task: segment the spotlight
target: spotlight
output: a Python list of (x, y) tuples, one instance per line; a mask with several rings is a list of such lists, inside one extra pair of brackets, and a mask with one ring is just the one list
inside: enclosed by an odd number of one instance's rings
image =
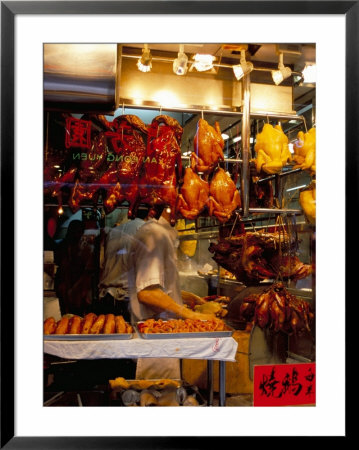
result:
[(285, 79), (291, 76), (292, 72), (290, 68), (291, 67), (285, 67), (283, 63), (283, 53), (279, 53), (279, 57), (278, 70), (273, 70), (272, 73), (272, 78), (275, 84), (278, 85)]
[(147, 44), (144, 44), (144, 48), (142, 51), (142, 55), (139, 59), (137, 63), (137, 66), (140, 71), (144, 72), (148, 72), (151, 70), (152, 66), (152, 56), (149, 49)]
[(182, 75), (186, 74), (187, 70), (188, 58), (186, 54), (184, 52), (184, 47), (185, 46), (181, 45), (179, 51), (177, 59), (174, 60), (173, 65), (173, 69), (174, 73), (178, 75)]
[(215, 59), (215, 57), (211, 55), (207, 54), (196, 54), (194, 57), (195, 62), (193, 64), (197, 71), (201, 72), (211, 70), (213, 67), (213, 62)]
[(254, 68), (252, 63), (251, 62), (247, 62), (245, 58), (245, 50), (241, 50), (240, 64), (233, 66), (233, 71), (235, 76), (237, 80), (240, 80), (244, 76), (250, 73), (253, 69)]

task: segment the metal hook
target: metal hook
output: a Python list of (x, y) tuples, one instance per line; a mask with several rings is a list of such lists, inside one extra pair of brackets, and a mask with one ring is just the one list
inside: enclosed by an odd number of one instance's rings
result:
[(306, 133), (307, 131), (307, 127), (306, 120), (304, 116), (301, 116), (304, 123), (305, 131)]
[(202, 109), (201, 113), (201, 117), (203, 120), (204, 116), (204, 112)]
[(236, 216), (231, 230), (229, 238), (230, 237), (232, 237), (232, 235), (234, 228), (239, 216), (239, 213), (237, 212), (235, 212)]

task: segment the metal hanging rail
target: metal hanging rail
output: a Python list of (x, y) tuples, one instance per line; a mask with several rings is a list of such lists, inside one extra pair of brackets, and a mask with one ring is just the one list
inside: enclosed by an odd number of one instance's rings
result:
[[(157, 110), (174, 112), (191, 113), (195, 114), (210, 113), (220, 115), (230, 115), (243, 117), (244, 112), (234, 109), (213, 109), (209, 107), (203, 107), (195, 106), (185, 107), (165, 106), (155, 102), (145, 101), (141, 104), (132, 102), (130, 99), (120, 99), (121, 108), (143, 109), (152, 110)], [(250, 112), (250, 118), (267, 118), (283, 120), (300, 120), (305, 122), (304, 116), (299, 116), (295, 114), (291, 114), (268, 112)]]

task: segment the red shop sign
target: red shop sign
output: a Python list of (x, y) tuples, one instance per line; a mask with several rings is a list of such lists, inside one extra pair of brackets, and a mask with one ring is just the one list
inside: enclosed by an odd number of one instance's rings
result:
[(78, 119), (70, 117), (66, 119), (66, 131), (65, 144), (66, 148), (76, 147), (87, 148), (89, 149), (91, 146), (91, 123), (90, 121)]
[(315, 363), (299, 363), (297, 364), (279, 364), (272, 365), (254, 366), (254, 379), (253, 406), (282, 406), (305, 405), (315, 405), (315, 373), (316, 375)]

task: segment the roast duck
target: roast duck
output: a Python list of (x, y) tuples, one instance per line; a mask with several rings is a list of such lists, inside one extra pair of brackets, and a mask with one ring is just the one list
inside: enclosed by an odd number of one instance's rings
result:
[(107, 133), (107, 138), (113, 155), (107, 169), (96, 183), (95, 189), (102, 189), (105, 193), (103, 202), (104, 208), (106, 213), (110, 213), (118, 206), (126, 201), (129, 203), (128, 216), (130, 219), (135, 218), (137, 209), (140, 201), (139, 190), (139, 180), (146, 152), (146, 148), (143, 136), (147, 134), (147, 127), (136, 115), (121, 115), (112, 121), (114, 133)]
[(274, 127), (270, 124), (266, 122), (261, 132), (257, 134), (255, 147), (256, 157), (256, 167), (258, 175), (262, 172), (269, 174), (275, 174), (280, 172), (287, 162), (291, 161), (291, 155), (288, 144), (288, 139), (279, 124)]
[(210, 126), (207, 121), (203, 119), (199, 119), (197, 126), (197, 130), (194, 139), (194, 150), (190, 157), (192, 169), (196, 172), (202, 172), (205, 174), (210, 174), (217, 165), (220, 160), (224, 160), (223, 147), (224, 149), (224, 141), (221, 135), (220, 127), (218, 122), (215, 122), (214, 127)]
[(314, 319), (314, 315), (311, 307), (309, 303), (288, 292), (282, 283), (276, 283), (259, 294), (252, 294), (244, 298), (240, 307), (240, 318), (248, 322), (251, 322), (263, 329), (268, 328), (276, 332), (281, 331), (290, 335), (300, 333), (304, 331), (310, 332), (311, 325)]
[(253, 284), (265, 279), (275, 279), (280, 276), (284, 279), (296, 280), (305, 278), (312, 273), (312, 269), (311, 265), (303, 264), (295, 254), (293, 254), (293, 250), (297, 244), (287, 233), (278, 232), (274, 233), (258, 232), (248, 232), (238, 235), (222, 239), (215, 243), (210, 244), (209, 250), (214, 256), (212, 257), (220, 266), (234, 274), (237, 280), (249, 285)]
[(153, 119), (152, 123), (148, 128), (148, 135), (145, 162), (144, 165), (144, 174), (141, 179), (140, 184), (140, 203), (150, 205), (149, 216), (156, 217), (157, 214), (156, 207), (160, 205), (171, 207), (170, 220), (171, 225), (174, 226), (176, 221), (176, 205), (178, 193), (178, 184), (182, 174), (182, 165), (180, 144), (183, 130), (177, 120), (165, 115), (159, 115)]
[(234, 182), (226, 171), (218, 167), (216, 170), (210, 183), (208, 204), (209, 206), (209, 215), (215, 217), (222, 223), (227, 222), (231, 217), (235, 209), (241, 207), (241, 198)]
[(177, 212), (183, 217), (187, 219), (196, 219), (206, 206), (207, 206), (209, 198), (209, 186), (208, 182), (204, 180), (189, 167), (185, 169), (183, 184), (180, 189), (177, 201)]
[[(105, 132), (111, 130), (111, 125), (103, 115), (98, 116), (91, 115), (82, 117), (85, 120), (91, 120), (91, 146), (87, 151), (82, 148), (77, 149), (75, 146), (70, 153), (71, 160), (68, 168), (61, 177), (56, 180), (52, 194), (52, 196), (57, 198), (59, 206), (63, 205), (63, 196), (66, 191), (71, 191), (67, 202), (74, 213), (80, 208), (80, 203), (85, 200), (91, 200), (94, 193), (94, 189), (92, 185), (100, 175), (106, 168), (106, 163), (107, 149)], [(80, 158), (74, 157), (75, 152), (81, 154)]]

